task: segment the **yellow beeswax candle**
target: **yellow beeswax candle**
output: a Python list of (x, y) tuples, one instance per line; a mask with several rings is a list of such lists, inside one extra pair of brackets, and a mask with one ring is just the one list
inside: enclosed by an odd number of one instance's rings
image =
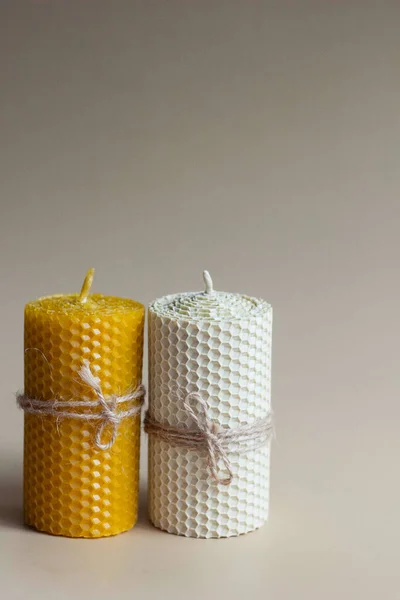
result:
[[(47, 533), (66, 536), (93, 538), (114, 535), (129, 529), (136, 523), (138, 504), (140, 414), (121, 419), (115, 441), (109, 449), (101, 450), (94, 443), (98, 422), (67, 418), (59, 419), (52, 415), (25, 414), (24, 437), (24, 511), (25, 523)], [(48, 296), (29, 303), (25, 306), (25, 396), (44, 401), (69, 401), (84, 400), (92, 403), (96, 398), (94, 391), (80, 379), (79, 370), (86, 364), (99, 381), (105, 397), (120, 396), (136, 388), (141, 383), (143, 348), (144, 306), (132, 300), (89, 293), (94, 273), (90, 269), (80, 294)], [(102, 436), (105, 440), (112, 432), (106, 424)], [(136, 399), (127, 403), (131, 406), (139, 403)]]

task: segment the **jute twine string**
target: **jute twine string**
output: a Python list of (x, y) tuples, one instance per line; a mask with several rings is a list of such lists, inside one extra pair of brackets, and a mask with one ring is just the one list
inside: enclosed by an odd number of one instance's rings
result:
[[(233, 476), (231, 464), (227, 455), (227, 451), (236, 452), (241, 452), (253, 450), (263, 446), (270, 440), (273, 432), (272, 416), (270, 412), (266, 417), (233, 429), (224, 429), (209, 419), (208, 414), (208, 402), (197, 392), (191, 392), (185, 398), (183, 404), (184, 409), (191, 417), (197, 429), (190, 429), (186, 427), (174, 427), (155, 421), (147, 410), (144, 422), (144, 429), (148, 434), (170, 443), (189, 450), (202, 450), (206, 452), (208, 469), (211, 475), (216, 482), (223, 485), (228, 485), (232, 482)], [(218, 472), (218, 461), (223, 462), (226, 474), (221, 476)], [(197, 411), (192, 407), (195, 403), (198, 407)]]
[[(60, 420), (67, 418), (80, 420), (85, 422), (94, 421), (99, 421), (94, 441), (96, 447), (101, 450), (111, 449), (116, 439), (119, 426), (122, 420), (140, 414), (145, 395), (145, 389), (143, 385), (139, 385), (134, 391), (122, 396), (112, 396), (106, 399), (101, 387), (88, 365), (84, 365), (79, 372), (80, 378), (96, 393), (97, 401), (71, 401), (55, 400), (45, 401), (31, 398), (22, 393), (17, 393), (17, 404), (25, 413), (44, 416), (52, 416)], [(138, 399), (140, 403), (125, 410), (119, 410), (120, 405)], [(102, 441), (104, 431), (107, 426), (112, 428), (110, 438), (106, 443)], [(91, 409), (90, 412), (77, 412), (77, 409)]]

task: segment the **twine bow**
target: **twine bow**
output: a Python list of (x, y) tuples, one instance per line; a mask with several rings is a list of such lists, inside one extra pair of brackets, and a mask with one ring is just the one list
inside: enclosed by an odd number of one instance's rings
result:
[[(225, 485), (229, 485), (233, 477), (229, 459), (223, 446), (222, 438), (220, 436), (221, 428), (208, 417), (208, 403), (198, 392), (192, 392), (185, 397), (184, 404), (185, 411), (191, 416), (198, 429), (198, 437), (203, 440), (207, 455), (207, 465), (210, 473), (216, 482)], [(218, 473), (218, 463), (221, 459), (226, 469), (227, 475), (221, 477)], [(200, 409), (197, 413), (192, 407), (191, 402), (196, 402)]]
[[(99, 403), (102, 409), (98, 416), (100, 422), (97, 428), (95, 438), (95, 445), (101, 450), (106, 450), (112, 447), (116, 439), (120, 423), (125, 418), (139, 413), (142, 405), (133, 407), (125, 411), (118, 411), (118, 404), (136, 399), (141, 399), (143, 403), (145, 391), (142, 385), (131, 394), (119, 397), (113, 396), (108, 400), (105, 399), (101, 386), (96, 379), (87, 365), (84, 365), (79, 372), (81, 379), (91, 387), (96, 394)], [(102, 443), (103, 432), (108, 425), (112, 426), (110, 440), (106, 443)]]
[[(83, 421), (99, 421), (94, 440), (95, 446), (100, 450), (106, 450), (112, 447), (117, 437), (119, 425), (123, 419), (139, 414), (144, 400), (145, 390), (144, 385), (139, 385), (136, 390), (123, 396), (113, 396), (109, 399), (105, 398), (101, 387), (88, 365), (84, 365), (79, 372), (80, 378), (96, 393), (97, 401), (85, 401), (81, 400), (75, 401), (51, 400), (47, 401), (31, 398), (24, 394), (17, 394), (17, 404), (25, 413), (46, 416), (53, 416), (59, 419), (71, 418)], [(119, 404), (139, 399), (140, 403), (125, 410), (118, 410)], [(111, 438), (106, 442), (102, 442), (106, 426), (111, 427)], [(101, 411), (82, 412), (75, 409), (95, 409), (100, 407)]]
[[(272, 416), (270, 410), (266, 416), (230, 429), (222, 428), (208, 417), (208, 404), (199, 392), (191, 392), (184, 398), (183, 408), (190, 416), (196, 426), (196, 430), (181, 426), (175, 427), (155, 421), (148, 410), (144, 422), (144, 429), (149, 435), (153, 435), (164, 441), (192, 451), (205, 451), (207, 456), (207, 467), (212, 477), (218, 484), (229, 485), (233, 479), (233, 475), (230, 461), (228, 457), (228, 452), (245, 452), (259, 448), (268, 443), (273, 433)], [(226, 470), (224, 475), (219, 474), (218, 464), (221, 460)]]

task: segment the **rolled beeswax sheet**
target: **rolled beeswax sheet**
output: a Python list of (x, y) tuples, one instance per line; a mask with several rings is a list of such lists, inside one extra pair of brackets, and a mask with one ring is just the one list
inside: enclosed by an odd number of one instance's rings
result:
[[(48, 533), (73, 537), (102, 537), (116, 534), (131, 528), (137, 520), (140, 428), (140, 414), (121, 420), (114, 445), (106, 450), (99, 450), (94, 443), (98, 422), (29, 414), (25, 414), (24, 481), (24, 511), (26, 524)], [(30, 303), (25, 307), (25, 395), (42, 400), (96, 400), (94, 393), (81, 379), (78, 374), (83, 364), (87, 364), (98, 379), (105, 396), (120, 395), (135, 388), (141, 383), (144, 321), (144, 306), (131, 300), (93, 294), (83, 304), (77, 295), (45, 297)], [(104, 436), (112, 433), (105, 428)]]
[[(184, 397), (191, 392), (199, 392), (209, 405), (208, 417), (222, 428), (233, 428), (266, 416), (270, 410), (270, 379), (272, 308), (265, 301), (236, 294), (217, 292), (207, 285), (208, 291), (170, 295), (154, 301), (149, 308), (149, 413), (154, 420), (173, 427), (192, 426), (193, 422), (183, 407)], [(240, 535), (260, 527), (267, 520), (269, 499), (269, 445), (242, 453), (227, 451), (233, 476), (230, 485), (218, 484), (208, 473), (205, 453), (176, 446), (151, 434), (149, 440), (149, 516), (155, 526), (168, 532), (191, 537), (216, 538)]]

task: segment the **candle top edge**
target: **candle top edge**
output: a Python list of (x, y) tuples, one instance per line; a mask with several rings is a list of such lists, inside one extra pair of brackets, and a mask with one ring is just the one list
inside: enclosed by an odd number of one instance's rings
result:
[(25, 306), (25, 310), (32, 310), (49, 313), (58, 312), (69, 314), (75, 313), (78, 314), (110, 314), (116, 312), (131, 312), (144, 311), (144, 305), (132, 299), (98, 294), (91, 294), (84, 303), (79, 300), (80, 294), (76, 293), (72, 294), (56, 294), (40, 297), (35, 300), (28, 302)]
[(161, 317), (169, 318), (187, 322), (214, 321), (239, 321), (245, 319), (249, 319), (272, 314), (272, 306), (262, 299), (240, 294), (213, 291), (213, 293), (199, 292), (180, 293), (168, 295), (154, 300), (149, 306), (149, 312)]

